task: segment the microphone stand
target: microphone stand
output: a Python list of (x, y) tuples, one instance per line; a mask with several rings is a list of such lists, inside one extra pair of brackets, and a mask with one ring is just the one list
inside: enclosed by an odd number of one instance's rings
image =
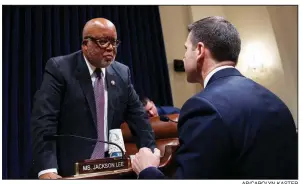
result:
[(162, 116), (159, 116), (161, 121), (167, 122), (172, 121), (170, 122), (178, 123), (178, 121), (175, 121), (164, 115), (160, 115)]
[(44, 140), (49, 141), (47, 140), (52, 140), (56, 138), (65, 137), (72, 137), (86, 140), (96, 142), (100, 142), (114, 145), (118, 147), (122, 154), (122, 158), (126, 158), (125, 153), (121, 147), (117, 144), (112, 142), (104, 141), (96, 139), (95, 139), (81, 136), (69, 134), (55, 134), (53, 135), (48, 135), (44, 136)]

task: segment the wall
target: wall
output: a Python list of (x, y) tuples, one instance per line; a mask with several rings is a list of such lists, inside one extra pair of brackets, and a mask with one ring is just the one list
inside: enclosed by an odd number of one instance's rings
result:
[(175, 72), (173, 66), (173, 59), (183, 59), (185, 51), (184, 44), (186, 40), (188, 33), (187, 29), (187, 25), (190, 24), (190, 15), (188, 6), (161, 6), (159, 7), (162, 25), (163, 34), (165, 45), (167, 59), (171, 86), (174, 104), (177, 107), (181, 108), (185, 101), (193, 95), (198, 92), (199, 85), (195, 84), (189, 84), (186, 80), (186, 76), (185, 72)]
[[(246, 76), (265, 86), (279, 96), (283, 101), (287, 101), (285, 86), (286, 86), (284, 73), (280, 56), (276, 41), (275, 36), (267, 10), (265, 6), (238, 6), (234, 7), (230, 6), (231, 7), (225, 7), (224, 10), (226, 12), (228, 20), (230, 20), (237, 28), (241, 36), (242, 44), (242, 48), (237, 68)], [(241, 15), (241, 18), (238, 16)]]
[(284, 88), (286, 92), (286, 102), (291, 111), (296, 122), (298, 121), (298, 60), (298, 11), (297, 6), (268, 6), (267, 9), (268, 10), (275, 36), (279, 51), (281, 59), (285, 77), (287, 84)]

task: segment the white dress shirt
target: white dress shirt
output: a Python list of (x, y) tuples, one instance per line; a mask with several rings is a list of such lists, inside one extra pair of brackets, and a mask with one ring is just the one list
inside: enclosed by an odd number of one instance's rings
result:
[[(108, 94), (106, 82), (105, 78), (106, 76), (105, 68), (101, 68), (101, 70), (103, 74), (102, 81), (103, 79), (104, 89), (105, 90), (104, 93), (105, 100), (104, 107), (104, 137), (103, 141), (108, 141), (108, 130), (107, 126), (108, 124), (107, 120), (108, 104)], [(92, 86), (94, 87), (94, 84), (96, 80), (96, 74), (94, 72), (96, 68), (97, 67), (92, 66), (87, 60), (84, 55), (84, 58), (88, 67), (92, 82)], [(108, 151), (108, 144), (104, 144), (105, 148), (105, 149), (103, 150)]]
[[(108, 94), (107, 87), (105, 79), (106, 71), (105, 73), (105, 68), (101, 68), (101, 70), (103, 74), (102, 81), (103, 79), (105, 93), (104, 94), (105, 98), (104, 111), (104, 141), (108, 141), (108, 128), (107, 130), (108, 124), (107, 120), (108, 102)], [(83, 55), (84, 58), (87, 65), (92, 82), (92, 86), (94, 87), (94, 83), (96, 79), (96, 75), (94, 72), (96, 68), (97, 67), (92, 66), (87, 60), (85, 56)], [(43, 174), (52, 172), (57, 173), (57, 168), (53, 168), (49, 169), (43, 170), (38, 173), (38, 177)], [(108, 151), (108, 144), (104, 144), (105, 148), (105, 149), (103, 150)], [(88, 121), (87, 123), (89, 123)]]
[(217, 72), (223, 69), (228, 68), (236, 68), (232, 66), (221, 66), (219, 67), (218, 67), (213, 70), (205, 77), (204, 84), (204, 88), (205, 88), (211, 77)]

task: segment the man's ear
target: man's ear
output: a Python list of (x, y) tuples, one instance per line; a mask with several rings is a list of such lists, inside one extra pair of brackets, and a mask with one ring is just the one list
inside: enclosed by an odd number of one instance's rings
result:
[(81, 48), (82, 46), (82, 50), (87, 50), (87, 40), (83, 40), (82, 43)]
[(205, 53), (205, 47), (203, 43), (202, 42), (198, 42), (197, 45), (196, 50), (197, 48), (197, 60), (200, 60), (204, 57)]
[(198, 42), (196, 49), (198, 50), (196, 50), (197, 52), (197, 68), (200, 69), (201, 69), (203, 65), (203, 61), (205, 56), (205, 47), (203, 43), (202, 42)]

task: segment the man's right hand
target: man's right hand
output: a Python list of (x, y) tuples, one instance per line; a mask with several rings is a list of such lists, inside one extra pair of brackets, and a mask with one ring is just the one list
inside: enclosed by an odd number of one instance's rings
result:
[(131, 160), (132, 162), (132, 167), (134, 171), (135, 171), (137, 175), (143, 170), (149, 167), (158, 167), (160, 163), (160, 150), (156, 148), (154, 149), (154, 153), (148, 148), (145, 147), (140, 149), (138, 153), (136, 153), (135, 158)]
[(47, 173), (40, 175), (39, 179), (58, 179), (63, 178), (61, 176), (55, 173), (51, 172), (52, 173)]

